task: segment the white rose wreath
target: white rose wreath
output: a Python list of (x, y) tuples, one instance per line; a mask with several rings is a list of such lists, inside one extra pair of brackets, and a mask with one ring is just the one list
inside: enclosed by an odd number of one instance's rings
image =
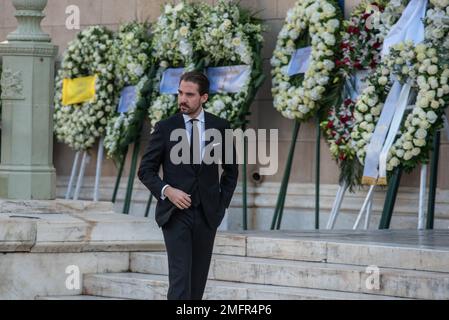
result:
[[(288, 118), (304, 121), (316, 113), (320, 106), (325, 104), (323, 97), (331, 101), (335, 99), (339, 93), (336, 87), (332, 88), (333, 82), (336, 75), (334, 59), (338, 48), (342, 14), (338, 4), (331, 0), (302, 0), (297, 2), (293, 8), (288, 11), (285, 23), (278, 36), (277, 44), (271, 60), (272, 70), (272, 90), (275, 108)], [(305, 73), (290, 77), (287, 72), (289, 63), (292, 56), (298, 48), (305, 47), (310, 45), (312, 48), (309, 67)]]
[(263, 29), (261, 21), (253, 16), (249, 11), (242, 8), (234, 1), (221, 0), (214, 6), (203, 4), (195, 33), (195, 46), (205, 61), (205, 67), (216, 67), (238, 65), (246, 65), (250, 67), (250, 75), (239, 92), (233, 93), (219, 92), (211, 95), (205, 107), (210, 112), (228, 120), (233, 128), (240, 128), (247, 123), (246, 117), (249, 113), (249, 107), (252, 102), (257, 91), (264, 79), (262, 67), (262, 61), (261, 51), (263, 39), (262, 33)]
[(152, 58), (154, 62), (159, 64), (153, 83), (153, 88), (151, 100), (151, 104), (148, 111), (152, 129), (157, 122), (174, 114), (178, 111), (177, 98), (176, 94), (160, 94), (159, 89), (163, 73), (169, 68), (183, 67), (187, 72), (195, 69), (194, 53), (192, 38), (193, 30), (195, 26), (195, 21), (198, 14), (198, 4), (193, 3), (189, 4), (184, 1), (175, 6), (169, 4), (165, 5), (163, 12), (159, 18), (153, 29)]
[[(343, 79), (342, 88), (342, 97), (334, 103), (330, 110), (326, 120), (321, 123), (321, 127), (329, 145), (332, 157), (336, 160), (340, 168), (340, 183), (345, 182), (351, 189), (360, 183), (363, 169), (357, 159), (352, 143), (351, 134), (355, 122), (353, 114), (358, 92), (364, 86), (366, 74), (374, 72), (381, 59), (382, 43), (387, 33), (399, 18), (408, 0), (393, 1), (379, 0), (362, 1), (353, 11), (349, 20), (345, 21), (340, 44), (340, 51), (337, 55), (336, 66), (338, 73)], [(366, 115), (369, 120), (373, 115)]]
[(148, 73), (150, 66), (151, 38), (149, 35), (150, 25), (146, 23), (133, 22), (122, 25), (117, 33), (110, 51), (110, 59), (114, 66), (116, 81), (116, 85), (119, 90), (126, 86), (136, 86), (136, 91), (135, 106), (129, 106), (128, 112), (116, 113), (108, 122), (104, 144), (108, 157), (112, 158), (116, 160), (120, 160), (129, 144), (133, 143), (139, 135), (142, 123), (147, 113), (148, 107), (148, 103), (147, 99), (150, 92), (150, 81)]
[[(391, 173), (394, 168), (401, 166), (408, 172), (421, 163), (427, 162), (434, 132), (442, 126), (442, 115), (449, 100), (449, 63), (447, 59), (448, 42), (447, 38), (449, 29), (446, 24), (442, 22), (442, 18), (449, 19), (449, 1), (430, 0), (425, 20), (426, 36), (424, 43), (415, 46), (413, 42), (399, 43), (391, 48), (390, 53), (379, 66), (375, 73), (368, 80), (368, 86), (363, 92), (356, 105), (354, 116), (356, 123), (351, 134), (359, 161), (363, 164), (365, 160), (367, 146), (370, 141), (381, 112), (391, 84), (390, 75), (394, 74), (402, 84), (409, 80), (417, 93), (416, 102), (411, 112), (406, 115), (396, 138), (389, 152), (387, 160), (387, 171)], [(436, 31), (443, 32), (444, 36), (435, 37)], [(435, 19), (434, 12), (440, 12), (439, 18)]]
[[(114, 110), (117, 103), (117, 91), (114, 85), (113, 65), (109, 62), (108, 57), (109, 50), (112, 44), (112, 32), (101, 26), (93, 26), (78, 33), (76, 39), (70, 42), (64, 56), (61, 68), (58, 72), (56, 79), (54, 123), (54, 129), (57, 139), (76, 150), (86, 150), (92, 147), (97, 139), (105, 134), (107, 119)], [(62, 84), (64, 78), (74, 78), (97, 75), (96, 86), (96, 95), (92, 101), (68, 106), (62, 105)]]

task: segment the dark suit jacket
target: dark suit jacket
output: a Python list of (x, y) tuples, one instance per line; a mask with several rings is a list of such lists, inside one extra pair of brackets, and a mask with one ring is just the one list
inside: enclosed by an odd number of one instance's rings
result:
[[(218, 163), (207, 164), (203, 162), (197, 175), (190, 164), (174, 164), (170, 159), (171, 149), (179, 142), (170, 140), (170, 133), (176, 129), (185, 129), (184, 119), (181, 112), (156, 124), (141, 162), (138, 173), (138, 177), (142, 182), (158, 200), (155, 215), (156, 221), (160, 227), (166, 223), (174, 211), (179, 210), (168, 198), (161, 200), (161, 192), (164, 185), (168, 184), (189, 194), (198, 185), (201, 203), (209, 226), (214, 228), (218, 227), (224, 217), (225, 211), (229, 206), (237, 183), (238, 175), (238, 166), (235, 160), (236, 158), (235, 146), (233, 143), (233, 164), (225, 164), (225, 129), (230, 129), (229, 122), (210, 113), (205, 111), (205, 130), (214, 129), (219, 130), (222, 136), (221, 145), (216, 146), (222, 150), (222, 163), (223, 173), (219, 179)], [(163, 179), (158, 175), (161, 164), (163, 171)], [(204, 142), (206, 146), (210, 143), (219, 143), (212, 140)]]

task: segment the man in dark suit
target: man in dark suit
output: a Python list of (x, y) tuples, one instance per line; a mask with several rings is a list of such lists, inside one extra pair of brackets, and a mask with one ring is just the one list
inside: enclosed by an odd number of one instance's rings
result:
[[(199, 72), (188, 72), (181, 77), (178, 93), (178, 104), (180, 112), (173, 116), (159, 122), (155, 126), (142, 159), (138, 174), (140, 180), (158, 200), (156, 208), (156, 221), (162, 229), (168, 257), (169, 271), (169, 282), (168, 299), (202, 299), (208, 275), (216, 231), (221, 222), (230, 203), (237, 183), (238, 175), (234, 143), (229, 151), (225, 150), (225, 130), (230, 128), (229, 122), (203, 110), (202, 106), (208, 99), (209, 81), (205, 75)], [(180, 141), (171, 141), (171, 133), (178, 129), (182, 129), (188, 141), (187, 152), (190, 158), (186, 163), (179, 163), (172, 158), (179, 153), (171, 151)], [(219, 167), (216, 161), (211, 164), (202, 161), (206, 149), (213, 150), (210, 154), (213, 158), (216, 148), (221, 148), (218, 153), (221, 157), (223, 172), (219, 179)], [(213, 144), (214, 149), (207, 146), (215, 140), (205, 141), (205, 131), (214, 129), (221, 134), (222, 141)], [(226, 163), (226, 152), (232, 151), (232, 163)], [(159, 177), (159, 169), (162, 164), (163, 178)]]

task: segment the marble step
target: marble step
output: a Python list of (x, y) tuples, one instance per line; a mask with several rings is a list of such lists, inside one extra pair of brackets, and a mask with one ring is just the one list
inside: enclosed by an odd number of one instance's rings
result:
[(63, 300), (65, 301), (70, 300), (125, 300), (123, 299), (111, 297), (107, 297), (88, 295), (75, 295), (73, 296), (48, 296), (36, 297), (35, 301), (36, 300)]
[[(290, 232), (286, 231), (278, 232), (219, 233), (215, 239), (214, 253), (228, 255), (320, 262), (365, 266), (374, 265), (381, 267), (428, 271), (449, 272), (449, 247), (426, 245), (420, 238), (418, 232), (414, 234), (409, 231), (388, 230), (388, 232), (376, 231), (358, 231)], [(429, 236), (438, 239), (445, 239), (449, 235), (447, 230), (435, 231)], [(421, 243), (419, 246), (411, 243)], [(395, 240), (391, 239), (393, 234)]]
[[(208, 300), (310, 300), (314, 299), (333, 300), (359, 300), (396, 299), (392, 297), (382, 296), (358, 293), (352, 293), (322, 290), (265, 285), (243, 283), (223, 281), (209, 280), (206, 287), (203, 299)], [(124, 299), (155, 300), (165, 300), (168, 287), (168, 277), (163, 275), (157, 275), (134, 273), (113, 273), (109, 274), (92, 274), (84, 276), (83, 293), (87, 295), (122, 298)]]
[[(208, 279), (215, 280), (270, 285), (317, 289), (381, 295), (416, 299), (449, 299), (449, 273), (407, 270), (390, 268), (377, 268), (373, 267), (315, 262), (310, 262), (221, 255), (213, 255)], [(131, 253), (130, 272), (167, 275), (168, 270), (166, 253)]]
[(0, 300), (34, 300), (36, 296), (64, 296), (77, 295), (81, 294), (82, 275), (90, 273), (121, 272), (127, 272), (129, 268), (130, 255), (129, 252), (81, 252), (79, 253), (0, 253)]
[(141, 251), (164, 251), (165, 247), (162, 240), (154, 237), (152, 222), (146, 218), (114, 213), (110, 211), (111, 205), (106, 204), (102, 205), (93, 203), (56, 200), (52, 202), (25, 203), (20, 211), (19, 203), (0, 201), (3, 206), (0, 210), (0, 252), (24, 252), (49, 253), (72, 252)]
[(110, 201), (101, 201), (99, 202), (83, 200), (66, 200), (61, 198), (53, 200), (12, 200), (0, 199), (0, 213), (26, 214), (35, 213), (47, 214), (70, 213), (82, 213), (86, 214), (91, 213), (110, 213), (114, 212), (113, 205)]

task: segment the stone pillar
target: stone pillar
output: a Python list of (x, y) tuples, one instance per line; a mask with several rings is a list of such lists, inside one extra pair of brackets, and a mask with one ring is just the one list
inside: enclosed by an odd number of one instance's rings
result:
[(43, 10), (47, 4), (47, 0), (11, 0), (16, 10), (15, 15), (18, 21), (18, 28), (7, 36), (7, 41), (0, 44), (0, 53), (3, 57), (3, 72), (1, 77), (2, 95), (2, 124), (0, 178), (0, 197), (10, 199), (29, 199), (48, 200), (55, 199), (56, 191), (56, 175), (53, 163), (53, 125), (54, 69), (54, 63), (58, 48), (51, 44), (50, 36), (42, 31), (40, 24), (44, 17)]

